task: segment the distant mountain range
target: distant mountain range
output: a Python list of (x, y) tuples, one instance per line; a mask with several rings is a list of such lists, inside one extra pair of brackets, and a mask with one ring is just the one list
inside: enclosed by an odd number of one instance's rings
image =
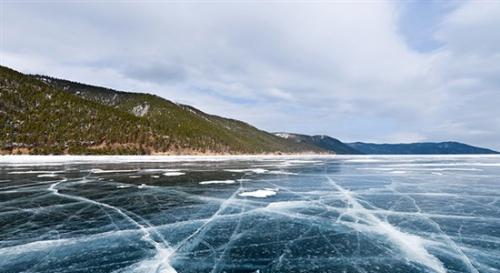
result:
[(433, 143), (395, 144), (344, 143), (332, 137), (323, 135), (312, 136), (288, 133), (268, 133), (241, 121), (208, 114), (190, 106), (175, 103), (152, 94), (126, 92), (38, 75), (26, 75), (0, 65), (0, 154), (217, 154), (310, 153), (361, 154), (452, 154), (497, 153), (494, 151), (454, 142)]
[(444, 142), (436, 143), (428, 142), (404, 144), (377, 144), (356, 142), (354, 143), (348, 143), (349, 146), (362, 153), (367, 154), (498, 154), (498, 152), (489, 149), (477, 147), (457, 142)]
[(295, 141), (297, 143), (302, 143), (316, 146), (322, 149), (338, 154), (412, 154), (498, 154), (498, 152), (488, 149), (472, 146), (457, 142), (446, 142), (434, 143), (430, 142), (403, 144), (378, 144), (358, 142), (352, 143), (344, 143), (337, 139), (324, 135), (308, 135), (280, 132), (274, 133), (274, 134), (283, 138)]
[(312, 135), (314, 136), (298, 134), (278, 132), (273, 134), (286, 139), (291, 140), (297, 143), (301, 143), (316, 146), (327, 151), (338, 154), (362, 154), (362, 153), (346, 144), (337, 139), (324, 135)]

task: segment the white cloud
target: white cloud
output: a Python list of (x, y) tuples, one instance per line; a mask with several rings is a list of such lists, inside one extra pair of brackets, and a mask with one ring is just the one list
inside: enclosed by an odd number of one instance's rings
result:
[(152, 92), (173, 100), (194, 105), (208, 112), (242, 119), (266, 130), (329, 134), (348, 141), (359, 140), (375, 141), (458, 140), (499, 148), (500, 126), (498, 119), (500, 112), (495, 102), (500, 101), (500, 67), (499, 36), (493, 34), (500, 26), (500, 5), (494, 2), (464, 3), (444, 17), (435, 34), (442, 47), (428, 53), (417, 52), (407, 45), (398, 30), (399, 9), (389, 2), (291, 3), (286, 4), (230, 3), (205, 4), (155, 3), (102, 4), (98, 3), (21, 4), (7, 3), (2, 24), (1, 63), (31, 73), (42, 73), (126, 90)]

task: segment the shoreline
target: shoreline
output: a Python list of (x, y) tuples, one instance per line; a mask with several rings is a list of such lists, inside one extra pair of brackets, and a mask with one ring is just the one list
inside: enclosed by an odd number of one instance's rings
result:
[(7, 150), (0, 150), (0, 157), (3, 156), (247, 156), (254, 155), (258, 156), (265, 155), (282, 155), (286, 156), (291, 155), (334, 155), (334, 152), (322, 151), (316, 151), (306, 150), (299, 152), (283, 152), (279, 151), (269, 152), (255, 153), (223, 152), (215, 152), (209, 151), (201, 152), (196, 150), (188, 149), (176, 151), (161, 152), (151, 151), (147, 153), (142, 154), (126, 153), (122, 154), (116, 153), (117, 154), (93, 153), (69, 153), (66, 151), (62, 153), (50, 154), (52, 153), (32, 153), (27, 149), (20, 149), (11, 151)]
[(213, 162), (233, 160), (237, 161), (254, 160), (273, 160), (288, 159), (292, 160), (303, 159), (330, 159), (356, 158), (360, 159), (369, 158), (412, 158), (419, 157), (430, 158), (435, 157), (462, 158), (466, 157), (470, 158), (477, 157), (500, 157), (500, 155), (486, 154), (434, 154), (376, 155), (347, 155), (325, 154), (312, 154), (252, 154), (230, 155), (0, 155), (0, 164), (42, 165), (65, 164), (107, 163), (152, 163), (156, 162), (160, 163), (177, 162)]
[(53, 164), (63, 164), (70, 163), (74, 164), (79, 163), (131, 163), (164, 162), (215, 161), (239, 160), (272, 159), (302, 159), (325, 158), (334, 158), (338, 155), (332, 154), (312, 154), (253, 154), (229, 155), (225, 155), (221, 154), (217, 155), (0, 155), (0, 164), (38, 164), (42, 165)]

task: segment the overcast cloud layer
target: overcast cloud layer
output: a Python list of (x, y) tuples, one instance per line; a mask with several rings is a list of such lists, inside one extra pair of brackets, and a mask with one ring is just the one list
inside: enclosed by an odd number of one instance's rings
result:
[(401, 3), (380, 1), (359, 3), (337, 2), (272, 4), (240, 3), (183, 4), (179, 3), (61, 3), (27, 3), (1, 2), (1, 64), (28, 73), (38, 73), (125, 90), (154, 93), (171, 100), (192, 105), (206, 112), (243, 120), (265, 130), (331, 135), (346, 141), (391, 142), (437, 141), (455, 140), (500, 150), (500, 1), (466, 2), (450, 5), (445, 2)]

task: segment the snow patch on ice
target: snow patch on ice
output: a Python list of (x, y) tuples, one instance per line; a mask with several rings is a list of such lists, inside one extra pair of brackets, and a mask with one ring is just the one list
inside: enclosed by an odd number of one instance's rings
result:
[(267, 173), (272, 174), (290, 175), (299, 175), (296, 173), (284, 171), (280, 171), (274, 170), (275, 171), (270, 171)]
[(152, 173), (157, 172), (179, 172), (183, 170), (179, 169), (141, 169), (141, 172), (154, 172)]
[(97, 174), (104, 173), (123, 173), (130, 172), (134, 172), (138, 171), (136, 169), (120, 170), (106, 170), (95, 168), (96, 169), (91, 169), (90, 172), (93, 173)]
[(243, 173), (247, 173), (251, 172), (255, 173), (260, 174), (268, 172), (268, 170), (260, 168), (256, 168), (252, 169), (225, 169), (225, 171), (230, 172)]
[(279, 189), (266, 188), (265, 189), (261, 189), (253, 191), (248, 192), (244, 192), (237, 194), (242, 197), (247, 197), (264, 198), (276, 195), (278, 190)]
[(40, 170), (38, 171), (32, 170), (28, 170), (30, 171), (12, 171), (7, 173), (10, 174), (51, 174), (58, 173), (62, 173), (65, 171), (44, 171)]
[(210, 181), (203, 181), (198, 183), (204, 185), (215, 184), (234, 184), (235, 182), (235, 180), (212, 180)]
[(183, 172), (179, 172), (173, 171), (171, 172), (166, 172), (162, 174), (165, 176), (178, 176), (185, 175), (185, 173)]
[(252, 181), (252, 179), (240, 178), (242, 179), (237, 179), (238, 182), (243, 182)]
[(277, 170), (270, 170), (259, 168), (254, 168), (252, 169), (225, 169), (225, 171), (231, 172), (242, 173), (246, 173), (265, 174), (275, 174), (294, 175), (298, 175), (295, 173), (285, 171)]
[(40, 174), (36, 176), (38, 177), (57, 177), (57, 174), (55, 173), (44, 173), (46, 174)]

